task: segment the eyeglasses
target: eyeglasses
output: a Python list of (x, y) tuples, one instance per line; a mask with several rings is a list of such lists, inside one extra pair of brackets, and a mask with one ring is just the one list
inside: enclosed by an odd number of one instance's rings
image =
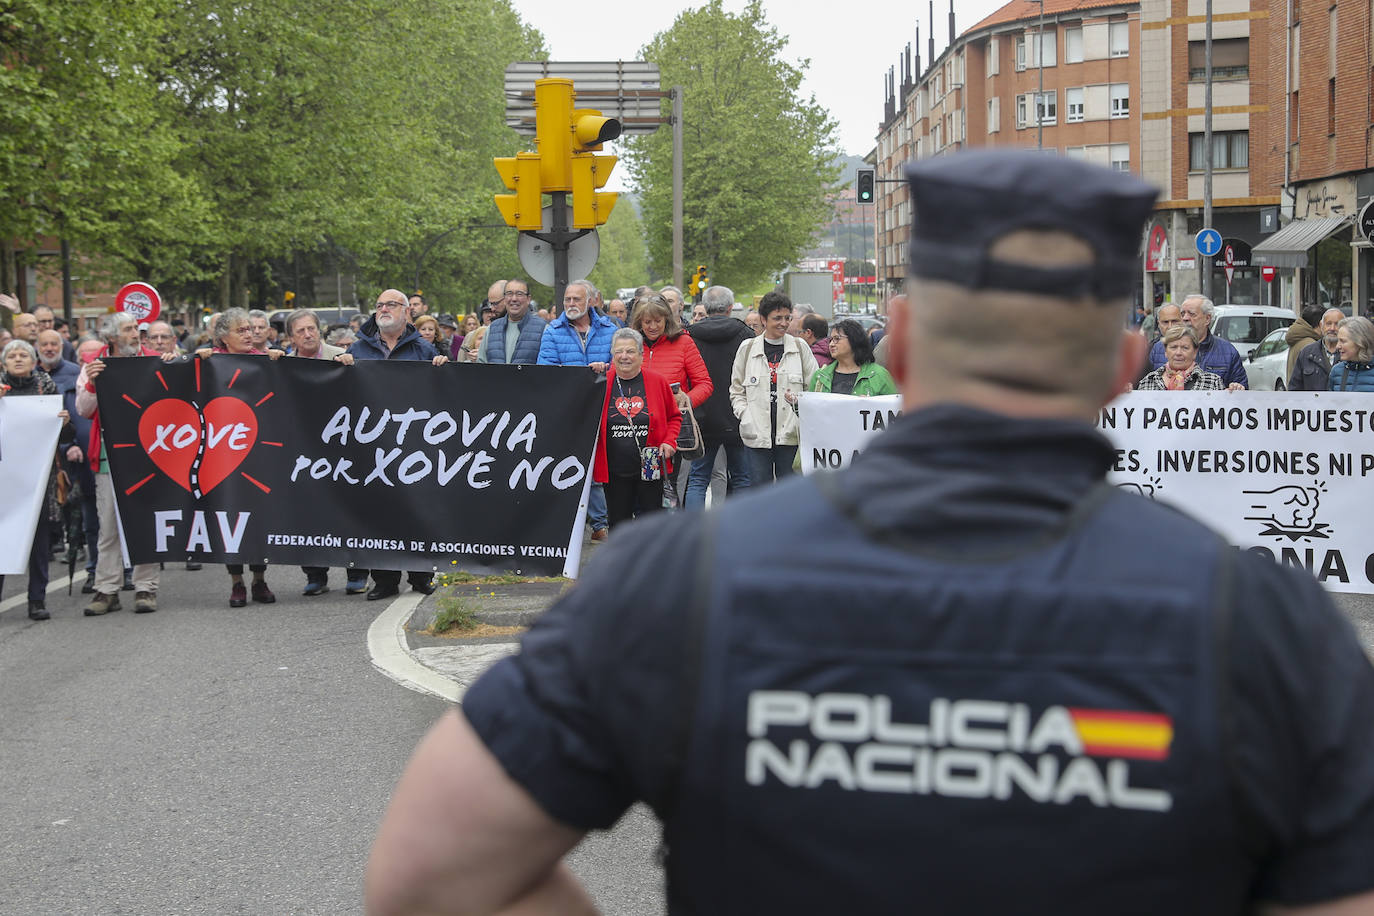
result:
[(152, 340), (168, 340), (173, 339), (173, 335), (169, 334), (149, 334), (148, 337)]
[(527, 298), (530, 293), (526, 290), (508, 290), (504, 295), (508, 297), (523, 297)]
[(254, 332), (251, 326), (243, 326), (232, 329), (230, 333), (245, 335), (250, 335)]
[(397, 301), (392, 300), (388, 301), (380, 301), (376, 303), (376, 308), (381, 309), (395, 309), (408, 308), (408, 303), (403, 301)]

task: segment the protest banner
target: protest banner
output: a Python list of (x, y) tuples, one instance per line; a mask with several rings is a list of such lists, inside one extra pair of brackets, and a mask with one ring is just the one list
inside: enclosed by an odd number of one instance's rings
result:
[(55, 449), (62, 422), (58, 415), (62, 408), (62, 398), (54, 395), (0, 397), (0, 493), (0, 575), (21, 575), (27, 573), (32, 540), (45, 495), (48, 477), (54, 466)]
[(351, 367), (325, 361), (221, 355), (172, 363), (136, 358), (111, 360), (97, 387), (101, 418), (128, 552), (134, 563), (186, 559), (413, 570), (509, 570), (531, 575), (576, 575), (589, 460), (597, 432), (604, 392), (591, 370), (541, 366), (433, 366), (425, 362), (363, 361)]
[(883, 430), (901, 414), (901, 395), (865, 397), (808, 392), (801, 394), (799, 408), (801, 436), (799, 450), (801, 469), (805, 475), (824, 469), (835, 469), (846, 466), (869, 439)]
[[(1353, 392), (1130, 392), (1103, 408), (1097, 426), (1117, 449), (1107, 482), (1177, 507), (1211, 527), (1233, 544), (1310, 571), (1328, 590), (1374, 594), (1374, 546), (1365, 534), (1374, 511), (1374, 398)], [(807, 394), (801, 399), (803, 471), (843, 466), (900, 413), (900, 399)]]

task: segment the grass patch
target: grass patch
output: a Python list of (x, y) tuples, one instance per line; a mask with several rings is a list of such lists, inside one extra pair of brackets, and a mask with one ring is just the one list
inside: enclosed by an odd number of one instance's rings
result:
[(464, 600), (453, 596), (442, 596), (437, 599), (437, 612), (430, 630), (435, 634), (443, 634), (452, 630), (469, 631), (476, 629), (479, 623), (475, 609)]
[(528, 577), (510, 573), (500, 574), (480, 574), (458, 571), (442, 573), (446, 584), (478, 584), (482, 585), (493, 584), (510, 584), (560, 582), (566, 581), (564, 577)]

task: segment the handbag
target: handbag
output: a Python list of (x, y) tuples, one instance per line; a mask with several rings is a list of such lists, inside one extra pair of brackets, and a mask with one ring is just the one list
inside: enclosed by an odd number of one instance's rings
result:
[(677, 457), (683, 461), (694, 461), (704, 457), (705, 445), (693, 409), (689, 406), (682, 409), (682, 421), (676, 447)]

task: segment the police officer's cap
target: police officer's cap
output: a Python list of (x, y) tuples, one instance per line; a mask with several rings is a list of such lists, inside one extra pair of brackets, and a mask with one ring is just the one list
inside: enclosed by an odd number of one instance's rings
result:
[[(1158, 190), (1132, 175), (1056, 155), (1030, 151), (989, 149), (964, 152), (917, 161), (906, 166), (914, 210), (911, 235), (909, 272), (913, 276), (952, 283), (970, 289), (996, 289), (1070, 298), (1089, 296), (1103, 301), (1128, 296), (1139, 282), (1139, 253), (1144, 225), (1151, 213)], [(1078, 237), (1096, 252), (1094, 262), (1084, 265), (1041, 267), (992, 259), (989, 248), (1005, 235), (1022, 230), (1060, 231)]]

